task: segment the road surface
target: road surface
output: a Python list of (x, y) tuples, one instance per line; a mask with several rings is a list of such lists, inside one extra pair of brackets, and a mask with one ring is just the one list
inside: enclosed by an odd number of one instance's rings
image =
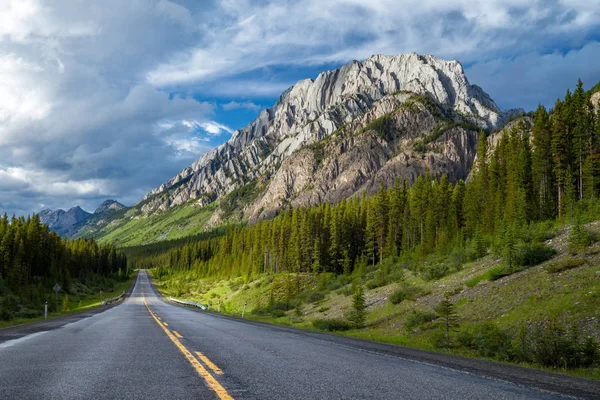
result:
[[(56, 326), (31, 327), (32, 335), (18, 328), (0, 330), (0, 399), (348, 399), (565, 399), (557, 390), (592, 399), (600, 394), (600, 387), (596, 382), (536, 372), (527, 379), (528, 370), (385, 345), (229, 318), (166, 303), (156, 293), (144, 271), (140, 271), (130, 297), (116, 306), (91, 316), (64, 321)], [(495, 368), (507, 368), (506, 377), (516, 382), (534, 382), (531, 386), (483, 376), (502, 376)], [(452, 368), (447, 365), (466, 370), (473, 369), (469, 373)]]

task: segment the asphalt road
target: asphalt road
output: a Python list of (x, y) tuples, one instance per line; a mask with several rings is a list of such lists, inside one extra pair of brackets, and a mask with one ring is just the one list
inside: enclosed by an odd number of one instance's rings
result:
[(518, 368), (384, 345), (229, 318), (166, 303), (154, 291), (145, 271), (141, 271), (129, 298), (106, 311), (45, 326), (32, 324), (27, 328), (0, 330), (0, 399), (274, 399), (563, 399), (557, 391), (587, 398), (600, 397), (600, 385), (596, 382), (550, 374)]

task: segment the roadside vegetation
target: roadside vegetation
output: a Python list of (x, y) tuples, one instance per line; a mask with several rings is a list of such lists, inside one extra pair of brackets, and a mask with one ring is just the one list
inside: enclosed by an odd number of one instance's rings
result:
[[(48, 230), (47, 226), (41, 224), (38, 216), (9, 219), (5, 214), (0, 220), (0, 326), (4, 326), (36, 319), (43, 318), (45, 301), (52, 316), (91, 306), (98, 302), (100, 289), (109, 297), (130, 277), (125, 255), (110, 244), (100, 245), (93, 240), (66, 240)], [(53, 289), (56, 284), (61, 288), (56, 295)]]

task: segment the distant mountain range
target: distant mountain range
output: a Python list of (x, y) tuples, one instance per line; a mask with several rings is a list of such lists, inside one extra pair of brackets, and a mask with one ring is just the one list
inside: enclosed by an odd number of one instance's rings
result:
[(327, 201), (334, 203), (363, 192), (374, 193), (382, 182), (389, 186), (397, 179), (411, 182), (428, 170), (434, 178), (446, 173), (452, 183), (467, 177), (474, 162), (480, 130), (498, 131), (510, 121), (518, 119), (526, 113), (521, 109), (502, 111), (480, 87), (470, 84), (459, 61), (442, 60), (433, 56), (410, 53), (393, 56), (375, 55), (361, 62), (353, 61), (336, 70), (323, 72), (315, 79), (302, 80), (282, 94), (273, 107), (264, 110), (247, 127), (236, 131), (228, 141), (203, 155), (191, 165), (149, 193), (139, 202), (130, 208), (105, 202), (92, 216), (77, 207), (68, 211), (45, 211), (39, 214), (56, 230), (67, 236), (86, 236), (92, 234), (97, 238), (125, 245), (140, 244), (190, 235), (227, 222), (247, 220), (251, 223), (277, 215), (284, 208), (314, 205)]
[(119, 211), (128, 208), (117, 201), (111, 200), (106, 200), (92, 213), (87, 212), (78, 206), (73, 207), (67, 211), (60, 209), (55, 210), (47, 209), (42, 210), (39, 214), (40, 220), (52, 230), (63, 236), (70, 237), (76, 237), (80, 235), (91, 222), (95, 226), (104, 217), (113, 217)]

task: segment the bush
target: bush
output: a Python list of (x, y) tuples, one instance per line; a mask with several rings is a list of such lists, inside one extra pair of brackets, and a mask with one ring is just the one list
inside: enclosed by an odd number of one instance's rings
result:
[(407, 284), (403, 284), (390, 295), (389, 300), (392, 304), (398, 304), (407, 299), (414, 300), (417, 296), (419, 291), (416, 287)]
[(485, 357), (496, 358), (502, 360), (508, 360), (511, 349), (511, 339), (507, 332), (504, 331), (492, 323), (484, 323), (479, 326), (475, 335), (474, 342), (480, 356)]
[(459, 344), (464, 347), (468, 348), (477, 349), (476, 340), (475, 342), (476, 336), (473, 327), (469, 326), (465, 326), (460, 328), (456, 335)]
[(550, 264), (546, 267), (546, 271), (550, 273), (559, 273), (571, 269), (579, 267), (585, 264), (587, 262), (583, 259), (571, 258), (566, 258), (561, 260), (556, 261)]
[(557, 253), (554, 249), (542, 243), (523, 243), (517, 247), (514, 259), (515, 266), (522, 267), (534, 266), (544, 262), (553, 257)]
[(348, 322), (340, 319), (318, 319), (312, 321), (313, 326), (317, 329), (327, 331), (345, 331), (351, 329), (352, 325)]
[(598, 345), (593, 338), (589, 337), (585, 338), (581, 338), (578, 327), (574, 326), (569, 330), (554, 319), (544, 323), (535, 328), (531, 336), (532, 350), (533, 357), (535, 361), (542, 365), (557, 368), (589, 367), (600, 362)]
[(3, 307), (0, 307), (0, 320), (4, 321), (8, 321), (12, 319), (13, 318), (13, 314), (7, 309)]
[(43, 313), (39, 310), (25, 309), (19, 313), (19, 316), (23, 318), (35, 318), (41, 316)]
[(308, 303), (314, 303), (318, 301), (322, 300), (326, 297), (324, 293), (320, 291), (316, 290), (309, 290), (311, 291), (306, 291), (302, 293), (297, 296), (298, 300), (307, 302)]
[(285, 312), (290, 310), (294, 308), (294, 306), (291, 302), (287, 301), (276, 301), (272, 302), (266, 307), (259, 306), (254, 308), (251, 312), (253, 315), (262, 316), (271, 316), (277, 318), (285, 316)]
[(580, 224), (575, 224), (572, 228), (570, 233), (568, 247), (572, 254), (576, 254), (585, 248), (596, 242), (597, 238), (596, 234), (588, 230)]
[(433, 263), (424, 266), (421, 270), (421, 275), (423, 279), (429, 281), (436, 280), (440, 279), (449, 273), (449, 268), (446, 264), (442, 263)]
[(388, 274), (383, 270), (385, 269), (381, 268), (377, 270), (373, 279), (369, 280), (366, 284), (367, 289), (375, 289), (375, 288), (387, 285), (388, 281)]
[(430, 311), (412, 310), (407, 316), (404, 324), (405, 328), (409, 330), (414, 328), (419, 327), (432, 322), (437, 319), (437, 314)]

